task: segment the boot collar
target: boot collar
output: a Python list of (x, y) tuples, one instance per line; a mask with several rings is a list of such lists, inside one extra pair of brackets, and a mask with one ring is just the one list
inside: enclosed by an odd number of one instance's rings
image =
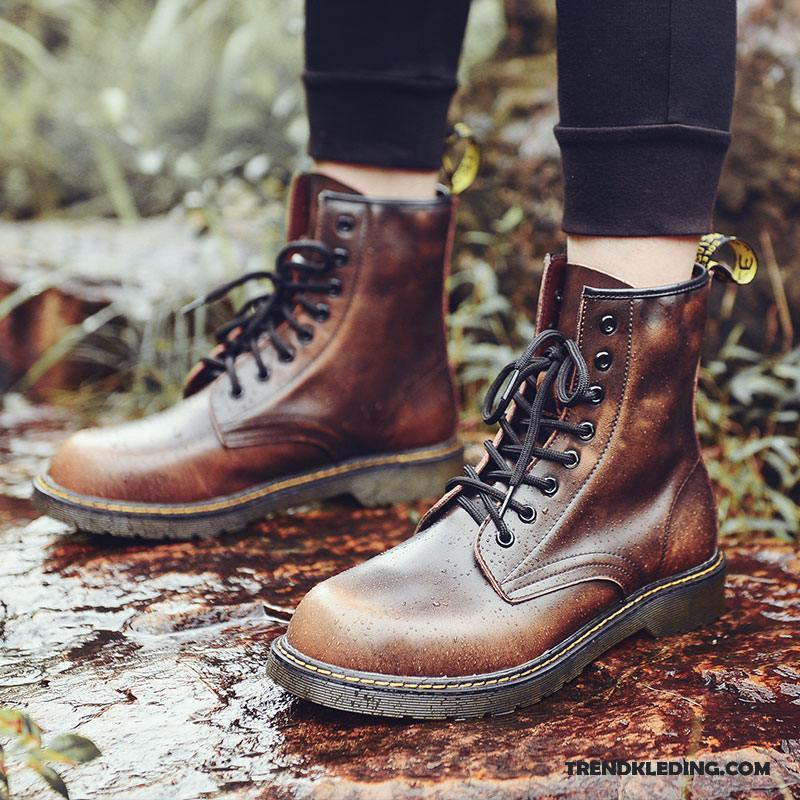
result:
[(570, 264), (564, 254), (546, 257), (538, 304), (537, 319), (537, 333), (548, 328), (561, 330), (568, 338), (577, 338), (581, 303), (584, 297), (633, 300), (673, 296), (698, 289), (710, 281), (710, 272), (700, 264), (695, 264), (692, 277), (688, 281), (647, 288), (636, 288), (607, 274), (582, 265)]
[(327, 176), (317, 173), (300, 173), (294, 177), (290, 190), (289, 196), (287, 226), (287, 240), (293, 240), (314, 237), (317, 225), (317, 221), (322, 192), (332, 192), (349, 196), (361, 196), (359, 192)]

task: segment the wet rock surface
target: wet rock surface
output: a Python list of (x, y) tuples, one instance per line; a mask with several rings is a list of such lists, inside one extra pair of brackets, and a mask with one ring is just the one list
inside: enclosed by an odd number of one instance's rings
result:
[[(50, 519), (38, 518), (26, 501), (28, 481), (70, 423), (61, 413), (26, 406), (0, 416), (0, 705), (23, 707), (52, 732), (78, 729), (95, 740), (105, 755), (98, 761), (65, 773), (74, 797), (123, 800), (193, 800), (201, 798), (564, 798), (788, 798), (800, 796), (800, 548), (771, 540), (729, 541), (728, 613), (710, 630), (657, 641), (642, 635), (615, 648), (559, 694), (517, 715), (465, 723), (412, 724), (337, 714), (291, 699), (264, 676), (264, 664), (270, 643), (284, 628), (293, 607), (312, 584), (407, 537), (423, 505), (366, 511), (343, 503), (265, 521), (248, 532), (214, 541), (154, 545), (72, 533)], [(564, 762), (581, 758), (683, 758), (771, 762), (770, 777), (568, 777)], [(20, 777), (17, 784), (24, 797), (42, 796)]]

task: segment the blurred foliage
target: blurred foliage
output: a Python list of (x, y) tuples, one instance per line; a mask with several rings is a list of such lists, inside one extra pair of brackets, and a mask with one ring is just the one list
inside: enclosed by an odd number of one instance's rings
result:
[(15, 765), (28, 767), (40, 776), (53, 791), (68, 799), (69, 793), (63, 777), (49, 764), (53, 762), (69, 765), (86, 763), (100, 756), (100, 752), (90, 740), (77, 734), (68, 734), (57, 736), (47, 745), (43, 744), (41, 727), (26, 714), (18, 710), (0, 707), (0, 800), (8, 800), (12, 797), (9, 776), (11, 764), (6, 762), (5, 755), (10, 754)]
[(125, 219), (170, 208), (186, 191), (238, 171), (260, 178), (276, 165), (282, 173), (292, 172), (307, 134), (299, 75), (301, 68), (302, 0), (158, 0), (5, 0), (0, 32), (0, 139), (5, 144), (0, 155), (0, 211), (17, 215), (41, 214), (68, 207), (77, 214), (115, 213)]
[(721, 533), (771, 532), (787, 540), (800, 531), (800, 386), (800, 348), (769, 358), (738, 344), (743, 328), (737, 327), (718, 356), (702, 370), (698, 396), (699, 434), (706, 450), (708, 468), (720, 498)]

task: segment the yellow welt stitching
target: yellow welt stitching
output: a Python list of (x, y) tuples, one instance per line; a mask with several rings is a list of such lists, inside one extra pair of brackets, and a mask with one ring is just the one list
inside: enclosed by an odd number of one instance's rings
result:
[[(455, 689), (491, 685), (527, 676), (540, 671), (576, 647), (587, 638), (608, 624), (625, 611), (648, 597), (672, 587), (703, 577), (716, 569), (722, 561), (723, 555), (719, 553), (713, 564), (702, 571), (670, 582), (659, 587), (654, 588), (634, 599), (619, 609), (610, 616), (602, 620), (563, 650), (557, 653), (546, 661), (526, 670), (496, 679), (445, 684), (417, 683), (399, 683), (373, 681), (377, 685), (400, 686), (404, 688), (425, 689)], [(277, 644), (277, 648), (285, 658), (300, 666), (314, 670), (319, 671), (314, 665), (297, 658), (284, 649), (283, 641), (279, 640)], [(367, 683), (371, 680), (355, 676), (345, 676), (346, 680), (356, 683)]]
[(436, 456), (456, 455), (461, 450), (460, 446), (451, 446), (447, 448), (431, 448), (410, 453), (378, 457), (361, 461), (354, 464), (344, 465), (323, 469), (307, 475), (287, 479), (263, 488), (251, 491), (236, 498), (182, 507), (146, 506), (115, 502), (85, 500), (79, 495), (65, 491), (51, 484), (42, 476), (37, 477), (34, 482), (37, 487), (50, 494), (79, 506), (107, 511), (144, 515), (163, 515), (174, 516), (204, 513), (238, 506), (285, 489), (303, 485), (321, 479), (332, 477), (361, 469), (392, 464), (411, 463)]

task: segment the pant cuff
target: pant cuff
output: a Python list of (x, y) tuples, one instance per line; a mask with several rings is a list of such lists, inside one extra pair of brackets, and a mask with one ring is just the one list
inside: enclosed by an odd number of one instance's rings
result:
[(447, 131), (447, 119), (449, 104), (457, 85), (452, 79), (374, 75), (336, 75), (306, 72), (304, 76), (310, 129), (309, 154), (316, 160), (336, 161), (382, 167), (428, 170), (439, 169)]
[(555, 133), (561, 149), (565, 192), (563, 230), (569, 234), (606, 236), (659, 236), (703, 234), (711, 230), (714, 201), (725, 156), (731, 138), (729, 132), (679, 124), (594, 128), (556, 126)]

